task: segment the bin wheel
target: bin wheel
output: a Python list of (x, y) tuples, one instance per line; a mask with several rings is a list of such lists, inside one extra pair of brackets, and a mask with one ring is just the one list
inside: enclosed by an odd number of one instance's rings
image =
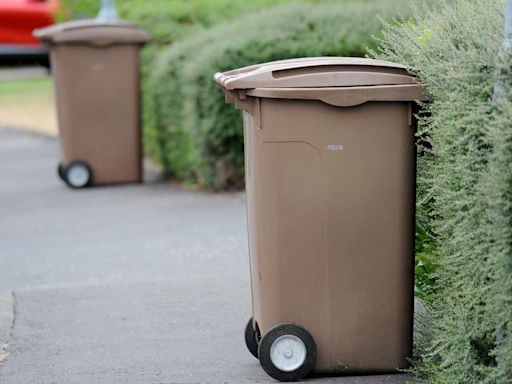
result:
[(92, 179), (92, 173), (91, 168), (83, 161), (79, 160), (75, 160), (70, 162), (65, 169), (65, 181), (69, 187), (76, 189), (83, 188), (91, 184)]
[(253, 326), (253, 319), (251, 318), (248, 322), (245, 329), (245, 341), (247, 348), (252, 355), (257, 358), (258, 358), (258, 341), (257, 337), (258, 337), (257, 333)]
[(57, 173), (58, 175), (61, 180), (65, 181), (64, 168), (62, 164), (60, 163), (59, 162), (57, 169)]
[(272, 377), (282, 382), (297, 381), (307, 376), (313, 368), (316, 361), (317, 351), (315, 341), (309, 332), (299, 325), (291, 323), (283, 323), (273, 327), (263, 337), (259, 345), (258, 352), (260, 363), (265, 372)]

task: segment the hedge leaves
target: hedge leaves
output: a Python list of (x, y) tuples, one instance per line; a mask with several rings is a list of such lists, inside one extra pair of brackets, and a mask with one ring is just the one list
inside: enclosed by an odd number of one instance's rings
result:
[(405, 63), (429, 86), (431, 102), (425, 106), (428, 113), (421, 118), (421, 129), (427, 132), (427, 145), (423, 147), (419, 176), (421, 211), (426, 212), (437, 243), (436, 251), (438, 255), (437, 285), (431, 306), (432, 320), (426, 332), (427, 347), (415, 370), (430, 383), (512, 383), (512, 255), (511, 250), (512, 228), (511, 204), (512, 168), (512, 97), (510, 93), (499, 103), (493, 101), (492, 96), (498, 67), (508, 71), (507, 82), (511, 81), (512, 55), (500, 62), (498, 53), (503, 37), (503, 2), (495, 0), (454, 0), (437, 2), (434, 6), (417, 9), (413, 18), (387, 27), (379, 57)]

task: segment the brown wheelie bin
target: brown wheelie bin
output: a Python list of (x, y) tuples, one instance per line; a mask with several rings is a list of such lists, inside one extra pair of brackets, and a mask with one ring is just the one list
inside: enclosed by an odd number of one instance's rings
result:
[(140, 47), (149, 40), (148, 34), (133, 23), (121, 21), (110, 21), (89, 20), (64, 23), (35, 31), (34, 35), (49, 46), (52, 70), (54, 78), (58, 120), (62, 153), (58, 173), (70, 187), (79, 188), (94, 184), (104, 184), (134, 182), (138, 182), (142, 179), (141, 120), (139, 60)]
[(325, 57), (278, 61), (215, 74), (214, 79), (226, 95), (226, 100), (243, 111), (248, 224), (253, 315), (246, 328), (246, 344), (270, 376), (282, 381), (298, 380), (311, 373), (373, 373), (393, 372), (407, 367), (412, 348), (413, 308), (415, 180), (415, 138), (414, 109), (415, 101), (424, 98), (424, 87), (416, 83), (402, 65), (370, 59)]

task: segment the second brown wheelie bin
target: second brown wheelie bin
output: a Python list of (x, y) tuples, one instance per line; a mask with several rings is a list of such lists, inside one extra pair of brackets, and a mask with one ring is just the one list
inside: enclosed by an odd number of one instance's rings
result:
[(84, 20), (64, 23), (35, 31), (34, 35), (49, 46), (52, 70), (54, 78), (60, 141), (62, 154), (58, 172), (62, 179), (72, 188), (81, 188), (89, 185), (134, 182), (142, 181), (142, 158), (139, 57), (140, 47), (149, 40), (148, 34), (136, 25), (125, 21), (93, 20)]
[(321, 57), (278, 61), (215, 74), (214, 79), (226, 95), (226, 100), (243, 111), (248, 225), (253, 315), (246, 328), (246, 345), (270, 376), (282, 381), (297, 381), (312, 372), (327, 373), (373, 373), (394, 372), (407, 367), (412, 347), (413, 313), (415, 178), (415, 130), (413, 109), (416, 101), (424, 98), (424, 87), (415, 82), (402, 65), (362, 58)]

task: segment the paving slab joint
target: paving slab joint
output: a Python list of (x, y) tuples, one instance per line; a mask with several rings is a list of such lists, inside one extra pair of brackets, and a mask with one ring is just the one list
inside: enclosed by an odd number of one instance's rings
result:
[(17, 302), (16, 293), (9, 291), (0, 291), (0, 364), (7, 358), (9, 341), (12, 336), (14, 328), (16, 317), (16, 308)]

